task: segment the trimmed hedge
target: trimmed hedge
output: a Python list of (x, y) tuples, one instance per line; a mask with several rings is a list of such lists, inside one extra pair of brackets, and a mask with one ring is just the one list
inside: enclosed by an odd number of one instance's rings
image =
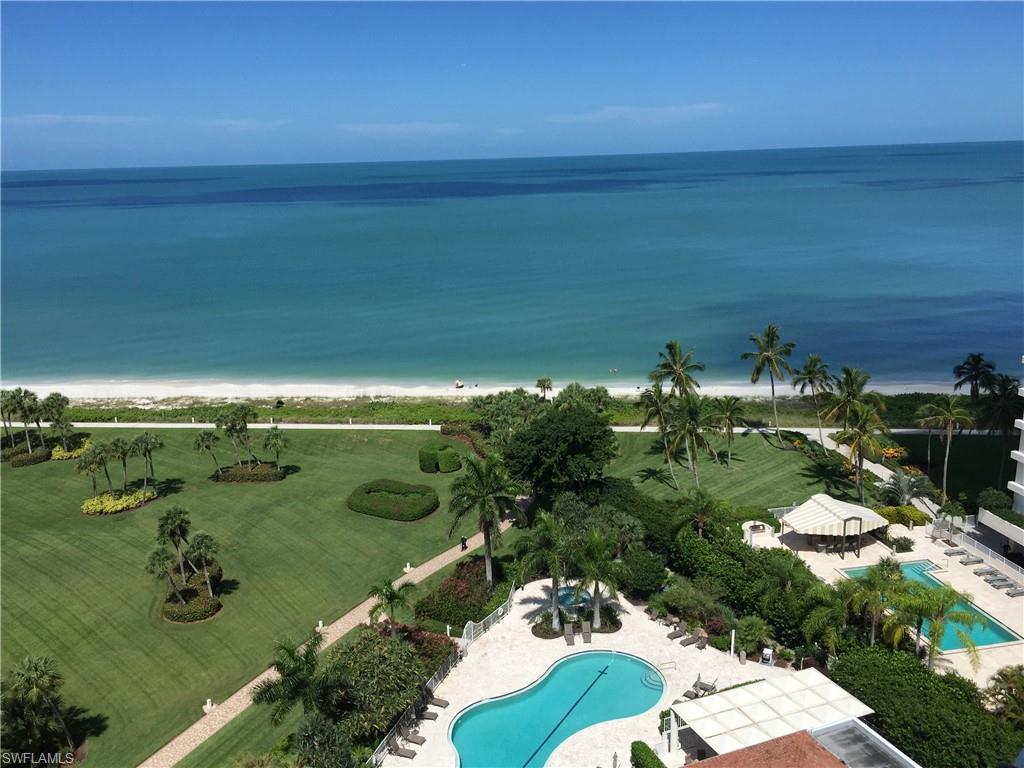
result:
[(638, 548), (627, 551), (622, 558), (621, 586), (628, 592), (644, 599), (661, 589), (666, 580), (666, 570), (662, 559), (655, 554), (647, 550)]
[(900, 524), (905, 526), (914, 525), (924, 525), (931, 521), (927, 514), (911, 505), (904, 506), (885, 506), (874, 510), (880, 515), (886, 519), (890, 524)]
[(667, 768), (657, 755), (646, 743), (639, 741), (635, 741), (631, 743), (630, 762), (632, 768)]
[(151, 500), (156, 498), (157, 492), (151, 488), (147, 488), (144, 493), (143, 489), (130, 493), (113, 495), (109, 492), (104, 492), (83, 502), (80, 509), (83, 514), (94, 516), (98, 516), (122, 513), (139, 507)]
[(447, 473), (456, 471), (462, 467), (461, 458), (451, 445), (437, 440), (432, 440), (420, 448), (418, 456), (419, 466), (422, 471), (428, 473)]
[(47, 449), (37, 449), (30, 453), (26, 452), (15, 455), (10, 461), (11, 467), (20, 467), (29, 466), (45, 462), (51, 460), (51, 451)]
[(418, 456), (419, 467), (422, 472), (429, 473), (433, 473), (437, 472), (438, 458), (438, 452), (442, 445), (435, 441), (431, 441), (424, 445), (419, 449)]
[(438, 471), (441, 473), (449, 473), (457, 471), (462, 467), (461, 456), (450, 446), (446, 446), (437, 452), (437, 459)]
[(6, 462), (11, 460), (16, 456), (28, 452), (27, 446), (23, 443), (18, 443), (13, 446), (1, 449), (0, 452), (0, 461)]
[(186, 602), (183, 606), (172, 592), (164, 603), (163, 608), (163, 615), (167, 620), (177, 623), (192, 623), (210, 618), (218, 613), (222, 609), (222, 604), (216, 596), (211, 597), (205, 589), (205, 584), (202, 592), (197, 592), (190, 597), (186, 597)]
[(424, 517), (435, 511), (439, 505), (439, 499), (435, 489), (425, 485), (414, 485), (387, 479), (379, 479), (362, 484), (352, 491), (347, 500), (347, 506), (355, 512), (398, 521), (413, 521)]
[(259, 482), (274, 482), (282, 480), (287, 476), (283, 469), (272, 463), (265, 462), (258, 465), (233, 465), (228, 468), (221, 468), (220, 472), (213, 475), (212, 479), (217, 482), (236, 483)]

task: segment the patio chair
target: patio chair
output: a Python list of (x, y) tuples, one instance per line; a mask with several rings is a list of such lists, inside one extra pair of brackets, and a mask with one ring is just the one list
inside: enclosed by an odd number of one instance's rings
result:
[(436, 697), (433, 692), (428, 686), (424, 686), (424, 697), (427, 704), (430, 705), (442, 708), (446, 708), (450, 705), (447, 700)]
[(960, 562), (961, 564), (966, 566), (971, 565), (977, 565), (982, 563), (985, 561), (981, 558), (976, 556), (968, 556), (961, 559)]
[(1004, 578), (989, 582), (990, 586), (1000, 590), (1009, 588), (1013, 588), (1017, 586), (1013, 581), (1009, 579)]
[(392, 736), (388, 742), (388, 748), (391, 753), (398, 757), (409, 759), (414, 759), (416, 755), (416, 752), (412, 750), (400, 747), (396, 739)]
[(684, 698), (688, 700), (692, 700), (698, 698), (699, 694), (695, 691), (693, 689), (689, 689), (683, 693)]
[(418, 718), (422, 720), (432, 721), (436, 721), (438, 718), (438, 714), (430, 710), (424, 706), (419, 709), (417, 713)]
[(677, 628), (668, 634), (667, 637), (670, 640), (675, 640), (680, 638), (687, 634), (686, 630), (681, 628)]
[(581, 624), (581, 633), (584, 643), (587, 644), (591, 643), (591, 626), (590, 622), (584, 620)]
[(956, 547), (944, 550), (944, 556), (959, 556), (966, 555), (968, 551), (963, 548), (959, 547)]
[(692, 634), (680, 640), (680, 645), (684, 647), (697, 643), (699, 639), (696, 634)]
[(992, 583), (994, 582), (1008, 580), (1008, 577), (1004, 574), (996, 570), (994, 573), (983, 577), (984, 581), (988, 583)]
[(563, 636), (565, 641), (568, 646), (574, 646), (575, 642), (574, 634), (573, 625), (568, 623), (563, 626)]
[(404, 727), (399, 727), (399, 734), (404, 741), (420, 746), (425, 745), (425, 738), (417, 734), (410, 731)]
[(1014, 588), (1006, 592), (1006, 595), (1013, 598), (1018, 597), (1024, 595), (1024, 589), (1020, 588)]
[(998, 573), (997, 569), (992, 567), (986, 566), (974, 570), (973, 572), (975, 575), (984, 576), (990, 575)]
[(699, 675), (697, 681), (695, 684), (695, 689), (702, 694), (707, 694), (714, 693), (717, 689), (717, 678), (712, 683), (708, 683), (701, 681)]
[(707, 648), (708, 641), (707, 637), (702, 635), (698, 639), (696, 645), (697, 649), (702, 651)]

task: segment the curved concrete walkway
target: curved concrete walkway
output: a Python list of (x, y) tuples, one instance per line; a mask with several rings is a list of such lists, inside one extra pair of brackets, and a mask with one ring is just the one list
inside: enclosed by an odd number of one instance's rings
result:
[[(278, 676), (273, 669), (268, 669), (241, 688), (140, 764), (139, 768), (169, 768), (175, 765), (245, 710), (252, 704), (252, 690), (258, 683)], [(482, 546), (484, 537), (479, 533), (468, 539), (468, 550), (464, 552), (459, 544), (423, 563), (393, 582), (396, 587), (401, 583), (408, 582), (417, 583)], [(375, 601), (369, 598), (323, 629), (326, 648), (359, 625), (369, 621), (369, 613)], [(502, 523), (502, 530), (507, 530), (512, 523)]]

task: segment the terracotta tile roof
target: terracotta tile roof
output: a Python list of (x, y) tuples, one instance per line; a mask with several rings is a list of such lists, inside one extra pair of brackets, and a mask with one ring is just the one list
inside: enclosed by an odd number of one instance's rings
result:
[(800, 731), (756, 745), (704, 760), (694, 764), (700, 768), (845, 768), (846, 764), (826, 749), (806, 731)]

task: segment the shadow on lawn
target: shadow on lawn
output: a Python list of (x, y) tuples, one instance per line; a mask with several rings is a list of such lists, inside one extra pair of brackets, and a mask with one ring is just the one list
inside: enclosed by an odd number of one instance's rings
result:
[(81, 745), (90, 737), (97, 737), (106, 731), (108, 726), (108, 719), (105, 715), (91, 713), (86, 709), (73, 705), (67, 707), (64, 711), (64, 718), (69, 731), (75, 744)]
[(240, 585), (238, 580), (233, 578), (227, 579), (222, 578), (217, 588), (217, 592), (218, 596), (230, 595), (236, 592)]
[[(164, 497), (180, 493), (184, 486), (184, 480), (180, 478), (164, 478), (149, 484), (149, 487), (155, 488), (159, 497)], [(143, 486), (142, 480), (133, 480), (128, 483), (127, 487), (129, 492), (140, 490)]]

